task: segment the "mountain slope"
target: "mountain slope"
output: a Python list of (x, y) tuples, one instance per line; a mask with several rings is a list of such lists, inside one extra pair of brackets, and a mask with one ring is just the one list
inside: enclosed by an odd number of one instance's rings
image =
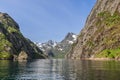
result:
[(7, 14), (5, 13), (0, 13), (0, 59), (21, 59), (19, 60), (24, 59), (28, 59), (41, 58), (45, 58), (45, 56), (39, 48), (28, 39), (25, 38), (20, 31), (18, 24)]
[(78, 40), (77, 41), (73, 46), (66, 56), (68, 58), (76, 59), (85, 58), (106, 58), (119, 59), (120, 57), (120, 0), (97, 0), (96, 5), (95, 5), (87, 19), (85, 26), (78, 36)]
[(72, 44), (76, 42), (77, 36), (76, 34), (72, 33), (68, 33), (65, 37), (61, 42), (58, 42), (50, 40), (48, 42), (42, 43), (35, 43), (41, 50), (49, 56), (55, 57), (58, 58), (63, 58), (64, 56), (69, 50)]
[(69, 32), (62, 41), (57, 44), (53, 50), (53, 53), (55, 53), (54, 57), (55, 55), (55, 58), (64, 58), (64, 57), (71, 47), (74, 42), (75, 44), (77, 37), (77, 35), (71, 32)]

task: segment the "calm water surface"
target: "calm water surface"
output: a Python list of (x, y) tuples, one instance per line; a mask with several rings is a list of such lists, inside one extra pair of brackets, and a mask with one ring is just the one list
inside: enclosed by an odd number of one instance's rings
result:
[(80, 60), (66, 60), (62, 59), (44, 60), (37, 59), (39, 60), (25, 61), (20, 62), (10, 61), (0, 61), (0, 80), (120, 80), (120, 62), (118, 61), (98, 61)]

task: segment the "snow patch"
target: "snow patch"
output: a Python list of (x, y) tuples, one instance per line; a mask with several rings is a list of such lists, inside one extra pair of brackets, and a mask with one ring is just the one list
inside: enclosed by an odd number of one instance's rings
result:
[(60, 48), (57, 50), (61, 51), (64, 49)]
[(72, 35), (72, 36), (74, 39), (75, 42), (77, 40), (77, 36), (76, 35)]
[(73, 41), (69, 41), (69, 44), (73, 44), (74, 42)]
[(55, 47), (57, 44), (58, 43), (55, 43), (51, 46)]

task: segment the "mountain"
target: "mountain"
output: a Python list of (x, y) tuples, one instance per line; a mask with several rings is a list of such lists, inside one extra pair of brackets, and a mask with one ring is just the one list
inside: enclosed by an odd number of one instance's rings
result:
[(48, 53), (51, 49), (55, 48), (55, 47), (58, 43), (54, 41), (50, 40), (44, 43), (35, 42), (35, 43), (44, 53), (48, 54)]
[(58, 43), (54, 49), (54, 52), (57, 54), (55, 55), (59, 57), (59, 53), (64, 54), (66, 54), (69, 50), (72, 44), (76, 42), (77, 36), (77, 35), (71, 32), (72, 33), (68, 33), (62, 41)]
[(42, 58), (46, 58), (46, 57), (43, 53), (33, 42), (28, 39), (24, 37), (20, 31), (19, 26), (7, 13), (1, 13), (0, 11), (0, 59), (9, 59), (14, 60), (12, 59), (17, 60), (29, 59)]
[(69, 50), (72, 44), (76, 42), (77, 36), (77, 35), (71, 32), (70, 34), (69, 32), (61, 42), (58, 42), (50, 40), (48, 42), (42, 43), (37, 42), (39, 43), (35, 43), (41, 50), (49, 56), (56, 57), (63, 57)]
[(85, 26), (80, 33), (76, 42), (66, 56), (67, 58), (76, 59), (86, 58), (93, 59), (101, 58), (110, 59), (120, 59), (120, 0), (97, 0), (96, 4), (89, 15), (86, 22)]

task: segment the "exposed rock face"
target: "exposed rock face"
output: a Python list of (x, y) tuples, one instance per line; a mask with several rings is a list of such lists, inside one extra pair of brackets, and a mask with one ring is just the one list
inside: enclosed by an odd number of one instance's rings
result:
[(39, 56), (39, 58), (45, 58), (45, 56), (39, 48), (28, 39), (25, 38), (20, 31), (18, 24), (7, 14), (5, 13), (0, 13), (0, 59), (33, 59)]
[(77, 35), (71, 32), (69, 32), (61, 42), (58, 42), (50, 40), (48, 42), (42, 43), (35, 43), (41, 50), (49, 56), (55, 57), (58, 58), (63, 58), (64, 56), (69, 50), (72, 44), (76, 42), (77, 36)]
[(27, 53), (23, 51), (22, 50), (18, 56), (18, 59), (21, 60), (26, 60), (28, 57)]
[(66, 56), (68, 58), (76, 59), (85, 58), (110, 58), (119, 59), (120, 57), (120, 0), (97, 0), (97, 1), (96, 5), (95, 5), (87, 19), (85, 26), (81, 32), (80, 33), (78, 37), (77, 41)]

